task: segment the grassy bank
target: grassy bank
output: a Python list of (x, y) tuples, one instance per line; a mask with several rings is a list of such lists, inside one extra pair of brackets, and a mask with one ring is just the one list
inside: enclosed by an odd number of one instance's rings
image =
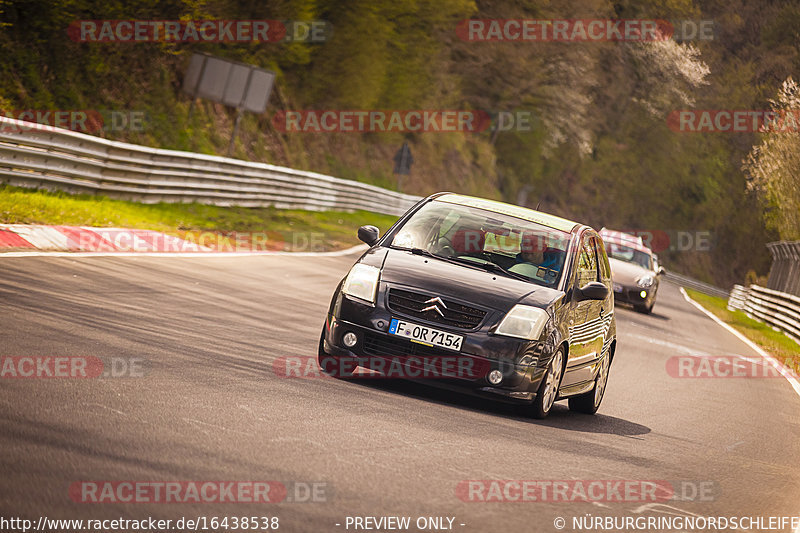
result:
[(224, 235), (232, 233), (265, 233), (276, 243), (285, 243), (285, 249), (320, 251), (342, 249), (359, 243), (355, 232), (360, 225), (371, 224), (378, 226), (383, 234), (398, 217), (361, 211), (353, 212), (317, 212), (268, 208), (221, 207), (198, 204), (170, 204), (162, 203), (149, 205), (88, 195), (72, 195), (0, 186), (0, 223), (70, 225), (148, 229), (179, 235), (197, 232), (212, 232)]
[(698, 292), (690, 289), (685, 289), (688, 295), (727, 324), (731, 326), (789, 367), (800, 372), (800, 345), (782, 333), (774, 330), (768, 325), (748, 317), (743, 311), (731, 311), (727, 309), (727, 300)]

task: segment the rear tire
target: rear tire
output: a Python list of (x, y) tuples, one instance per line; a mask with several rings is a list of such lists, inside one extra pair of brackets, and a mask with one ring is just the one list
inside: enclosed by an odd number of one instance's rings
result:
[(649, 305), (650, 306), (644, 305), (635, 305), (634, 308), (637, 312), (644, 314), (650, 314), (652, 311), (654, 304), (654, 302)]
[(591, 391), (568, 399), (568, 402), (570, 410), (587, 414), (594, 415), (597, 411), (602, 401), (607, 384), (610, 367), (610, 353), (607, 353), (603, 360), (601, 368), (596, 377), (594, 386)]
[(559, 347), (553, 357), (537, 392), (536, 398), (529, 408), (529, 413), (533, 418), (540, 419), (546, 418), (549, 414), (557, 398), (561, 381), (563, 377), (564, 361), (564, 352), (563, 347)]

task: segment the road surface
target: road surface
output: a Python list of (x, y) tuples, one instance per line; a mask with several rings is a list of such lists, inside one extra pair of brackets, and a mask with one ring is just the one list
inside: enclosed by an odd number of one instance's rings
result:
[[(796, 516), (800, 508), (800, 399), (783, 378), (690, 379), (670, 376), (666, 361), (675, 356), (734, 355), (757, 357), (744, 344), (685, 301), (675, 286), (664, 283), (652, 316), (617, 307), (618, 348), (604, 402), (596, 417), (571, 413), (562, 402), (544, 422), (523, 417), (514, 408), (407, 382), (371, 380), (365, 383), (314, 378), (288, 379), (274, 373), (273, 361), (286, 356), (313, 356), (332, 290), (356, 257), (185, 257), (0, 257), (0, 356), (89, 356), (145, 361), (142, 377), (83, 379), (0, 379), (3, 430), (0, 434), (0, 516), (64, 518), (278, 516), (281, 531), (355, 531), (347, 516), (452, 517), (455, 532), (557, 531), (553, 521), (562, 516), (571, 532), (573, 516)], [(69, 495), (70, 485), (86, 480), (138, 481), (275, 480), (292, 489), (314, 485), (321, 490), (315, 503), (76, 503)], [(634, 497), (621, 501), (465, 502), (456, 491), (468, 480), (666, 480), (695, 499), (652, 502)]]

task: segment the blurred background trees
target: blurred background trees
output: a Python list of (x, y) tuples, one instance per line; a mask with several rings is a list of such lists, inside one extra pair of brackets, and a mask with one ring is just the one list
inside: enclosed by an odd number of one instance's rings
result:
[[(179, 90), (190, 53), (202, 51), (270, 68), (279, 75), (266, 115), (245, 117), (236, 147), (236, 157), (292, 166), (393, 187), (392, 156), (408, 140), (416, 162), (404, 183), (407, 192), (423, 194), (445, 189), (515, 201), (593, 224), (621, 229), (713, 232), (712, 251), (664, 251), (660, 255), (667, 267), (723, 285), (741, 281), (748, 270), (766, 274), (771, 259), (763, 243), (782, 237), (798, 239), (798, 136), (745, 133), (680, 133), (667, 127), (666, 115), (680, 109), (768, 109), (773, 98), (778, 106), (796, 106), (796, 86), (783, 83), (800, 68), (798, 41), (800, 9), (797, 2), (729, 0), (334, 0), (131, 0), (0, 0), (0, 107), (7, 109), (123, 109), (147, 111), (145, 131), (104, 132), (107, 137), (161, 147), (225, 154), (234, 111), (201, 101), (188, 117), (189, 101)], [(79, 19), (206, 19), (326, 20), (334, 30), (326, 43), (197, 44), (177, 43), (76, 43), (67, 37), (68, 24)], [(714, 20), (714, 40), (689, 42), (594, 43), (466, 42), (456, 35), (457, 24), (467, 18), (623, 18)], [(477, 133), (343, 134), (280, 133), (270, 123), (275, 111), (289, 109), (471, 109), (530, 112), (533, 119), (528, 130)]]

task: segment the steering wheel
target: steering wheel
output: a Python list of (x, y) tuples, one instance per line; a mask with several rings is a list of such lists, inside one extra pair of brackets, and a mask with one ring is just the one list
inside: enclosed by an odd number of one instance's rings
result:
[(455, 250), (452, 246), (448, 245), (444, 245), (439, 248), (439, 254), (442, 255), (446, 257), (452, 257), (456, 255), (456, 251)]

